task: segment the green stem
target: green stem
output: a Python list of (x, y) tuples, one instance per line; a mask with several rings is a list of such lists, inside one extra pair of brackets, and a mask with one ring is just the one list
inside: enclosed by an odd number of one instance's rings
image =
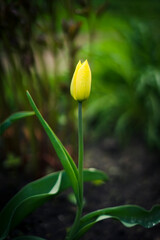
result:
[(77, 205), (77, 210), (75, 219), (73, 224), (69, 232), (66, 237), (66, 240), (73, 240), (74, 239), (74, 235), (75, 235), (78, 229), (79, 225), (82, 212), (82, 209), (78, 206)]
[(83, 132), (82, 115), (82, 102), (79, 102), (78, 105), (78, 174), (79, 192), (79, 204), (77, 204), (77, 210), (75, 219), (71, 229), (69, 233), (66, 238), (66, 240), (70, 240), (74, 239), (74, 236), (77, 231), (77, 230), (79, 226), (80, 220), (82, 214), (83, 206), (83, 157), (84, 153), (83, 140)]
[(82, 102), (79, 102), (78, 105), (78, 141), (79, 145), (78, 143), (79, 148), (78, 157), (78, 163), (79, 179), (80, 196), (80, 201), (83, 207), (83, 159), (84, 155), (83, 151), (84, 153), (83, 140), (83, 132), (82, 115)]

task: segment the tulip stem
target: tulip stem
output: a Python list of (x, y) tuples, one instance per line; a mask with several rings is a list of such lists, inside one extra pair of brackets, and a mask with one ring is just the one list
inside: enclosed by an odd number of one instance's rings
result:
[(77, 210), (75, 219), (70, 231), (66, 238), (66, 240), (72, 240), (74, 236), (75, 232), (76, 233), (79, 226), (80, 220), (82, 214), (83, 206), (83, 162), (84, 154), (83, 137), (83, 131), (82, 114), (82, 102), (79, 102), (78, 105), (78, 170), (79, 174), (78, 174), (79, 192), (79, 204), (77, 204)]
[(79, 145), (78, 154), (78, 163), (79, 179), (80, 196), (80, 202), (83, 207), (83, 161), (84, 155), (83, 151), (84, 153), (83, 140), (83, 131), (82, 114), (82, 102), (79, 102), (78, 105), (78, 147)]

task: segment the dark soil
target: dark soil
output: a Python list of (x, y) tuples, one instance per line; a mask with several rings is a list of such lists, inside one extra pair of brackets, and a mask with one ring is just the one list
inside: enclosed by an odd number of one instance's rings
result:
[[(93, 167), (105, 171), (109, 177), (109, 181), (103, 185), (97, 186), (90, 183), (86, 183), (84, 188), (86, 204), (84, 210), (84, 214), (100, 208), (115, 206), (125, 204), (136, 204), (149, 209), (155, 204), (160, 203), (160, 161), (158, 153), (149, 151), (142, 143), (134, 143), (124, 149), (119, 148), (117, 144), (111, 139), (107, 139), (97, 145), (87, 147), (85, 157), (85, 167)], [(55, 199), (48, 202), (38, 209), (24, 220), (10, 235), (9, 239), (19, 235), (34, 235), (42, 237), (49, 240), (61, 240), (65, 238), (66, 229), (71, 225), (74, 219), (76, 209), (74, 205), (69, 202), (67, 197), (69, 192), (69, 190)], [(86, 240), (139, 240), (160, 240), (160, 224), (150, 229), (144, 229), (143, 227), (137, 226), (130, 228), (126, 228), (119, 222), (115, 220), (109, 219), (98, 223), (81, 239)], [(4, 178), (7, 177), (1, 174), (1, 183), (5, 181), (5, 184), (1, 184), (1, 193), (4, 197), (1, 201), (1, 207), (5, 202), (5, 201), (19, 189), (22, 183), (15, 188), (14, 176), (9, 176), (12, 181), (7, 178), (6, 183)]]

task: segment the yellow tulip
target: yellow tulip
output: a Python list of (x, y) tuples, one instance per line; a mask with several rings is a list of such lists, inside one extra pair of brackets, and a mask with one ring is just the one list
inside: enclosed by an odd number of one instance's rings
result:
[(72, 79), (70, 88), (70, 92), (73, 98), (77, 101), (81, 102), (85, 100), (89, 97), (91, 88), (91, 71), (87, 60), (82, 63), (79, 61), (77, 65), (74, 73)]

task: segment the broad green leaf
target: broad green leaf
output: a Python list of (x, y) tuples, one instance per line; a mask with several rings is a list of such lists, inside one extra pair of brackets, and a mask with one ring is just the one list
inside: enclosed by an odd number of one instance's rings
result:
[[(66, 189), (71, 186), (70, 180), (67, 175), (65, 171), (59, 171), (61, 172), (56, 172), (48, 175), (42, 178), (32, 182), (27, 185), (18, 192), (8, 203), (2, 210), (0, 213), (0, 240), (4, 239), (8, 236), (9, 231), (19, 224), (25, 217), (48, 200), (52, 198)], [(98, 179), (105, 181), (107, 180), (107, 176), (102, 172), (95, 169), (85, 169), (84, 172), (84, 181), (90, 181)]]
[(90, 168), (88, 169), (83, 169), (84, 179), (85, 182), (93, 182), (97, 180), (103, 181), (107, 181), (108, 180), (108, 176), (102, 171), (98, 170), (94, 168)]
[(4, 122), (0, 124), (0, 135), (2, 135), (6, 129), (10, 127), (12, 124), (13, 123), (18, 120), (22, 118), (28, 117), (33, 115), (36, 114), (32, 111), (25, 111), (21, 112), (18, 112), (13, 114), (4, 121)]
[(12, 240), (46, 240), (46, 239), (34, 236), (19, 236), (21, 237), (17, 237)]
[(74, 192), (76, 196), (77, 201), (79, 201), (79, 195), (78, 176), (78, 171), (76, 166), (74, 162), (67, 152), (66, 150), (60, 141), (54, 133), (48, 124), (43, 118), (35, 104), (33, 100), (28, 91), (27, 92), (27, 96), (32, 107), (35, 112), (35, 113), (42, 125), (45, 131), (50, 139), (53, 146), (64, 168), (70, 179)]
[(109, 208), (107, 208), (95, 211), (86, 215), (81, 219), (80, 226), (79, 230), (74, 237), (75, 240), (78, 240), (82, 236), (96, 223), (100, 221), (105, 219), (112, 218), (120, 221), (124, 226), (128, 227), (132, 227), (136, 225), (140, 225), (146, 228), (150, 228), (154, 226), (159, 223), (160, 223), (160, 205), (155, 205), (151, 210), (147, 210), (141, 207), (134, 205), (126, 205), (122, 206), (115, 207)]

